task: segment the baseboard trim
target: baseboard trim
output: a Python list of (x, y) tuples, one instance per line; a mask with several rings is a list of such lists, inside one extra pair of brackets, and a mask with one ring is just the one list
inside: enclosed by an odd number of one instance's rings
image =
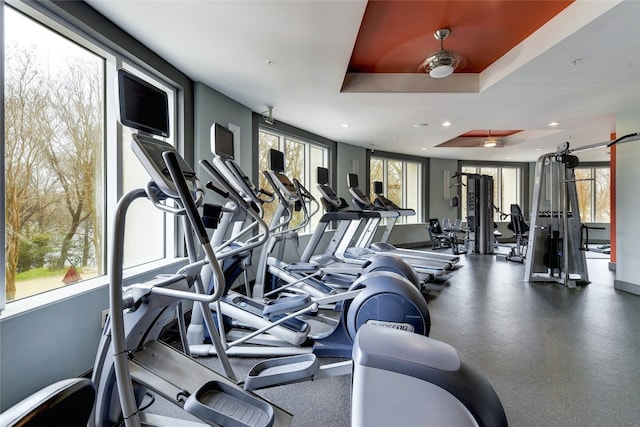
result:
[(640, 295), (640, 284), (637, 284), (631, 283), (616, 279), (615, 281), (614, 279), (614, 287), (615, 289), (627, 292), (638, 295)]

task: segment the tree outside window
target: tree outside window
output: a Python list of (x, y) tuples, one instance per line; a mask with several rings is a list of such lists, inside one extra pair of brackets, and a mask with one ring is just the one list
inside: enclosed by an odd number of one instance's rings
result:
[(103, 192), (103, 80), (104, 60), (10, 8), (5, 6), (5, 98), (4, 102), (5, 126), (5, 260), (6, 301), (10, 301), (101, 274), (102, 270), (104, 232), (102, 228), (103, 206), (101, 196)]
[(399, 206), (416, 210), (416, 215), (400, 217), (398, 219), (398, 223), (416, 223), (422, 220), (422, 202), (420, 190), (421, 186), (422, 172), (421, 164), (417, 162), (386, 158), (376, 157), (371, 157), (370, 162), (370, 187), (369, 191), (372, 196), (374, 195), (374, 182), (378, 181), (383, 183), (384, 196)]
[[(511, 204), (518, 204), (523, 209), (522, 190), (522, 168), (517, 166), (492, 166), (470, 165), (468, 164), (461, 167), (462, 174), (472, 174), (487, 175), (493, 177), (493, 190), (494, 208), (494, 222), (506, 221), (502, 213), (509, 214)], [(460, 180), (461, 184), (459, 187), (460, 197), (461, 217), (466, 219), (467, 213), (467, 205), (466, 190), (467, 178), (463, 175)]]
[(576, 187), (580, 212), (580, 218), (583, 223), (588, 223), (592, 222), (601, 223), (606, 223), (610, 222), (610, 168), (605, 166), (597, 166), (593, 167), (579, 167), (575, 169)]
[[(317, 167), (328, 167), (328, 148), (315, 144), (271, 130), (259, 129), (258, 152), (259, 186), (271, 192), (272, 190), (262, 171), (270, 170), (269, 159), (269, 150), (273, 149), (284, 152), (285, 157), (285, 173), (291, 180), (296, 179), (320, 202), (320, 194), (317, 189)], [(272, 220), (278, 201), (263, 205), (263, 216), (268, 225)], [(294, 212), (290, 226), (294, 227), (300, 224), (303, 219), (303, 211)], [(309, 225), (303, 231), (310, 231), (316, 226), (319, 220), (319, 215), (315, 215), (311, 220)]]

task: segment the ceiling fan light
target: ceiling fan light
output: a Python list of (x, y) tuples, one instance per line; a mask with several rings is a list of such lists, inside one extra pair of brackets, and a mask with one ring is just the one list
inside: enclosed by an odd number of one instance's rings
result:
[(450, 65), (440, 65), (435, 67), (430, 70), (429, 75), (434, 78), (443, 78), (449, 76), (453, 73), (454, 69), (454, 67)]
[(485, 140), (483, 144), (485, 148), (492, 148), (497, 146), (497, 141), (495, 140)]

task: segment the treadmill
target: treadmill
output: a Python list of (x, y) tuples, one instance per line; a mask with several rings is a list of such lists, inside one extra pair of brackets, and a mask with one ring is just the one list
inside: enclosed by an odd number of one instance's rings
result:
[[(379, 212), (349, 211), (340, 211), (338, 212), (326, 212), (321, 218), (300, 258), (300, 263), (294, 263), (302, 266), (307, 265), (316, 265), (323, 275), (323, 281), (331, 286), (342, 288), (348, 287), (355, 278), (362, 274), (363, 270), (371, 261), (375, 253), (368, 253), (365, 257), (349, 258), (343, 258), (336, 256), (334, 249), (344, 235), (342, 231), (345, 225), (340, 225), (337, 230), (333, 234), (327, 247), (323, 253), (318, 253), (318, 248), (323, 240), (323, 236), (330, 230), (329, 225), (336, 220), (340, 224), (345, 224), (379, 216)], [(271, 163), (271, 169), (263, 172), (268, 181), (272, 186), (275, 194), (280, 201), (280, 206), (275, 213), (290, 211), (292, 205), (299, 204), (302, 196), (298, 193), (303, 192), (305, 197), (315, 200), (311, 194), (298, 182), (294, 185), (284, 172), (284, 153), (272, 149), (270, 153)], [(432, 279), (434, 275), (440, 275), (444, 273), (444, 269), (440, 270), (417, 268), (415, 270), (421, 282), (426, 282)], [(270, 268), (277, 264), (278, 259), (271, 257), (268, 262)], [(278, 223), (279, 219), (274, 217), (272, 224)], [(302, 202), (303, 209), (306, 203)]]
[(411, 258), (424, 259), (436, 262), (444, 262), (448, 269), (453, 269), (460, 259), (458, 255), (445, 254), (409, 249), (398, 248), (386, 242), (399, 216), (408, 216), (415, 215), (415, 211), (412, 209), (401, 208), (384, 196), (381, 182), (374, 182), (374, 190), (376, 197), (373, 203), (368, 199), (358, 187), (358, 182), (357, 175), (353, 174), (348, 174), (348, 180), (349, 190), (353, 197), (353, 204), (360, 209), (369, 210), (381, 210), (391, 212), (396, 212), (395, 216), (387, 217), (387, 224), (379, 242), (373, 242), (374, 235), (378, 225), (367, 227), (355, 244), (356, 247), (367, 248), (376, 252), (396, 254), (403, 257)]
[[(302, 260), (309, 260), (314, 253), (316, 253), (321, 239), (331, 222), (337, 221), (337, 226), (329, 243), (322, 254), (312, 259), (318, 259), (322, 257), (333, 257), (347, 263), (364, 263), (379, 253), (367, 248), (351, 247), (351, 242), (368, 229), (376, 229), (382, 217), (391, 218), (398, 216), (397, 212), (376, 209), (366, 210), (347, 210), (348, 204), (337, 196), (335, 192), (328, 184), (328, 168), (318, 167), (318, 189), (323, 197), (323, 203), (327, 212), (312, 236), (302, 256)], [(401, 259), (413, 267), (417, 273), (432, 276), (440, 276), (446, 273), (447, 263), (427, 262), (423, 260), (411, 259), (397, 255)]]

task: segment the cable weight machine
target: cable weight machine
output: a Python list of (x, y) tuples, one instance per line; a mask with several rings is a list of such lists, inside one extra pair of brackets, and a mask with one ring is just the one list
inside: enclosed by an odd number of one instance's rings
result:
[(538, 159), (536, 165), (528, 246), (528, 253), (525, 266), (525, 280), (531, 282), (556, 282), (571, 288), (589, 283), (585, 254), (580, 247), (582, 228), (576, 188), (575, 168), (579, 163), (578, 158), (570, 154), (569, 143), (567, 142), (558, 147), (556, 152), (543, 155)]
[[(467, 223), (468, 231), (467, 237), (469, 253), (486, 254), (494, 254), (494, 248), (495, 238), (493, 234), (494, 226), (493, 214), (494, 206), (493, 196), (494, 192), (494, 182), (492, 176), (458, 172), (451, 178), (460, 180), (459, 184), (454, 184), (462, 187), (466, 186)], [(466, 185), (462, 183), (462, 176), (466, 176)]]

